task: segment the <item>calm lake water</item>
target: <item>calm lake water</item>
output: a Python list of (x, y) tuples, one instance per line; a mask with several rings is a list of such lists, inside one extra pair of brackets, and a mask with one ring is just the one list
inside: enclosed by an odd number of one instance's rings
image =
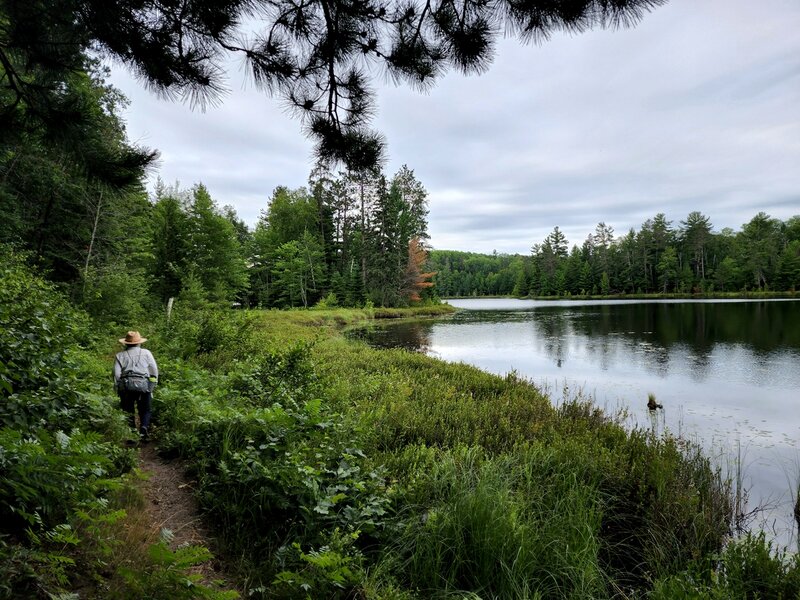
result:
[[(372, 345), (418, 350), (449, 361), (464, 362), (498, 374), (514, 371), (548, 390), (557, 403), (566, 389), (570, 397), (580, 393), (611, 411), (627, 408), (629, 425), (670, 431), (700, 443), (725, 468), (731, 468), (740, 453), (750, 508), (763, 507), (756, 522), (782, 544), (795, 548), (797, 539), (792, 511), (800, 468), (800, 300), (755, 301), (534, 301), (497, 299), (449, 300), (460, 311), (445, 319), (398, 323), (368, 330), (363, 334)], [(654, 393), (664, 408), (655, 419), (646, 408), (648, 393)]]

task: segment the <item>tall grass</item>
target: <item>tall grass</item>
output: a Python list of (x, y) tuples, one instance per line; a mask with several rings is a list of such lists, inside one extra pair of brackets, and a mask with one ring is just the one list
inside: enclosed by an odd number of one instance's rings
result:
[[(734, 509), (730, 482), (695, 446), (680, 439), (622, 426), (621, 420), (584, 401), (566, 398), (555, 407), (545, 393), (512, 374), (504, 378), (400, 350), (380, 351), (338, 335), (342, 327), (374, 314), (315, 310), (237, 314), (230, 325), (220, 316), (218, 343), (196, 358), (186, 356), (173, 364), (156, 406), (163, 445), (176, 449), (190, 461), (200, 480), (201, 502), (227, 542), (228, 552), (240, 558), (255, 597), (404, 598), (418, 597), (547, 598), (590, 598), (633, 597), (685, 585), (694, 569), (713, 569), (731, 534)], [(154, 336), (166, 351), (183, 347), (181, 322)], [(757, 546), (742, 551), (757, 558)]]
[(410, 515), (390, 548), (399, 556), (409, 587), (421, 590), (425, 597), (443, 597), (470, 591), (487, 598), (530, 598), (535, 597), (596, 598), (606, 596), (606, 582), (597, 559), (601, 518), (601, 504), (595, 489), (580, 482), (567, 470), (546, 468), (552, 458), (547, 450), (539, 447), (493, 457), (475, 447), (461, 447), (444, 451), (429, 451), (419, 447), (404, 450), (404, 459), (419, 463), (420, 455), (427, 455), (402, 506)]

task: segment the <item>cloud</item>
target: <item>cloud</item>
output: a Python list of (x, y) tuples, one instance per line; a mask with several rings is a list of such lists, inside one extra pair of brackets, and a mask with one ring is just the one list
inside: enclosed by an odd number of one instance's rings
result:
[[(716, 229), (741, 226), (761, 210), (783, 220), (800, 212), (800, 18), (800, 7), (795, 0), (674, 0), (646, 17), (635, 29), (592, 32), (577, 36), (558, 35), (540, 46), (522, 46), (514, 40), (501, 40), (493, 67), (481, 78), (447, 74), (428, 95), (386, 84), (378, 90), (379, 111), (374, 125), (387, 135), (390, 154), (389, 173), (407, 163), (429, 191), (431, 241), (436, 248), (526, 253), (558, 224), (572, 243), (580, 244), (601, 220), (613, 226), (619, 236), (662, 211), (676, 224), (695, 209), (709, 216)], [(232, 90), (221, 106), (201, 113), (152, 97), (121, 72), (113, 80), (134, 100), (128, 115), (130, 137), (162, 150), (161, 177), (169, 182), (179, 179), (185, 186), (202, 180), (221, 204), (231, 204), (252, 225), (276, 185), (305, 186), (313, 151), (298, 122), (288, 116), (277, 101), (249, 88), (237, 68), (230, 77)]]

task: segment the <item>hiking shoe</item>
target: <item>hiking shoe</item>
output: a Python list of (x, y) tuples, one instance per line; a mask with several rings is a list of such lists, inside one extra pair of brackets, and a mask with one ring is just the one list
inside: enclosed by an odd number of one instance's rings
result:
[(148, 428), (146, 427), (141, 427), (139, 431), (140, 436), (140, 440), (143, 442), (147, 442), (148, 440)]

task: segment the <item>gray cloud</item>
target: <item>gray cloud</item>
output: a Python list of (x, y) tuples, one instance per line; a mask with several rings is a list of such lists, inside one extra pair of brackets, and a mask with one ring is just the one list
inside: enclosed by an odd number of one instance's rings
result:
[[(494, 67), (482, 77), (447, 76), (427, 95), (387, 84), (378, 90), (379, 110), (375, 125), (388, 136), (390, 154), (389, 173), (408, 163), (429, 191), (432, 243), (438, 248), (525, 253), (558, 225), (572, 243), (580, 244), (601, 220), (613, 226), (619, 236), (661, 211), (676, 225), (695, 209), (711, 217), (714, 228), (739, 227), (761, 210), (783, 220), (800, 212), (800, 35), (800, 7), (795, 0), (674, 0), (645, 18), (636, 29), (592, 32), (579, 36), (557, 36), (541, 46), (522, 46), (512, 39), (500, 42)], [(121, 72), (113, 80), (134, 100), (128, 115), (130, 137), (162, 150), (161, 178), (189, 185), (202, 180), (221, 204), (233, 204), (241, 216), (253, 224), (276, 185), (304, 186), (311, 166), (311, 145), (277, 102), (245, 87), (239, 72), (233, 72), (232, 91), (223, 105), (201, 114), (151, 97)]]

